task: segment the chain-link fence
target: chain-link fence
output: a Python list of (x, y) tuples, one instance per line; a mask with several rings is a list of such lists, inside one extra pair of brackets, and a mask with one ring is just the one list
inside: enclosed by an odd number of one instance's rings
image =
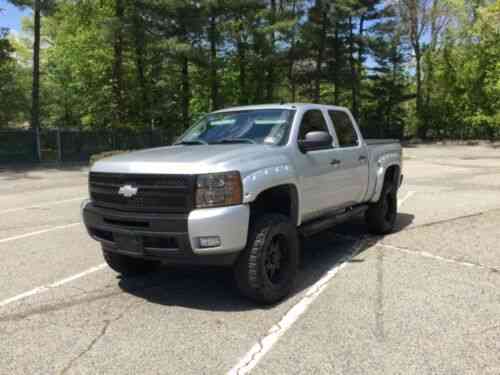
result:
[(36, 133), (28, 130), (1, 130), (0, 135), (0, 164), (27, 162), (48, 161), (71, 162), (88, 162), (92, 155), (102, 152), (114, 150), (134, 150), (167, 145), (172, 142), (174, 136), (163, 130), (134, 131), (130, 130), (77, 131), (69, 130), (44, 130), (40, 132), (40, 159), (38, 155)]
[[(144, 131), (119, 130), (86, 131), (64, 130), (44, 130), (40, 132), (40, 159), (38, 155), (36, 133), (29, 130), (0, 130), (0, 164), (43, 161), (72, 162), (88, 162), (91, 156), (98, 153), (115, 150), (135, 150), (166, 145), (170, 144), (175, 138), (174, 134), (166, 130), (157, 129)], [(363, 133), (366, 138), (396, 138), (401, 139), (403, 135), (400, 127), (396, 127), (382, 131), (374, 127), (368, 128), (362, 128)]]
[(37, 151), (36, 136), (34, 132), (28, 131), (0, 131), (0, 163), (32, 162), (37, 161)]

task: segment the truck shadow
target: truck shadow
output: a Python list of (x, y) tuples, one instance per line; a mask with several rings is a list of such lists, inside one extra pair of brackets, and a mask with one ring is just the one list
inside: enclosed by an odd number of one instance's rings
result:
[[(274, 306), (259, 306), (241, 296), (236, 289), (231, 269), (227, 268), (186, 267), (178, 268), (164, 266), (159, 271), (144, 277), (120, 278), (119, 287), (125, 292), (154, 304), (180, 306), (199, 310), (235, 312), (256, 309), (272, 309)], [(368, 236), (363, 220), (359, 219), (349, 223), (341, 225), (304, 240), (302, 246), (302, 259), (297, 282), (291, 298), (310, 287), (331, 269), (342, 262), (356, 249), (360, 253), (373, 246), (381, 237)], [(397, 225), (398, 231), (403, 229), (413, 221), (413, 215), (399, 214)], [(359, 259), (352, 259), (351, 263), (363, 262)], [(360, 242), (361, 238), (368, 239)]]

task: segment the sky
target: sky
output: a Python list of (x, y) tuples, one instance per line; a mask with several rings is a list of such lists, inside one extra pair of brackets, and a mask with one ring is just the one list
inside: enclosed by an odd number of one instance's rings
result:
[(0, 28), (4, 28), (3, 27), (15, 30), (15, 32), (21, 32), (21, 18), (24, 16), (29, 16), (32, 12), (28, 9), (20, 10), (20, 9), (12, 5), (6, 0), (0, 0)]

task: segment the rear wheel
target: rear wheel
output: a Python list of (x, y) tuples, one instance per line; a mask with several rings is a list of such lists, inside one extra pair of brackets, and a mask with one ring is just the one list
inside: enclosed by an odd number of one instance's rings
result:
[(142, 259), (134, 258), (124, 255), (116, 253), (111, 252), (107, 250), (103, 246), (103, 255), (106, 262), (110, 268), (124, 276), (130, 276), (143, 274), (154, 271), (159, 265), (159, 262), (150, 261)]
[(379, 200), (375, 203), (371, 204), (365, 215), (366, 222), (368, 226), (369, 231), (374, 234), (387, 234), (393, 231), (397, 215), (397, 186), (391, 181), (385, 180), (383, 188)]
[(286, 216), (278, 214), (265, 214), (252, 220), (247, 246), (238, 259), (234, 272), (237, 286), (244, 295), (259, 303), (268, 304), (276, 303), (287, 296), (291, 292), (297, 272), (299, 260), (299, 245), (296, 228)]

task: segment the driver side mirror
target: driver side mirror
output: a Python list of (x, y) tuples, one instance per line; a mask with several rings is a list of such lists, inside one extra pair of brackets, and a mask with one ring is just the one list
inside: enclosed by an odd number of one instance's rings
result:
[(311, 131), (306, 134), (305, 139), (297, 141), (299, 148), (302, 153), (306, 153), (310, 151), (322, 150), (325, 149), (332, 148), (332, 144), (333, 138), (328, 132), (324, 131)]

